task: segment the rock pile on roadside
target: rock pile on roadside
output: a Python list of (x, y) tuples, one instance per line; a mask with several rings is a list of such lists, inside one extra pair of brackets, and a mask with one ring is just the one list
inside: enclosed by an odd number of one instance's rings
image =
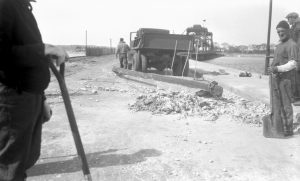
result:
[(261, 125), (261, 117), (269, 113), (269, 108), (264, 104), (256, 102), (251, 102), (243, 99), (237, 96), (231, 94), (223, 95), (225, 97), (219, 98), (207, 98), (198, 96), (197, 94), (185, 91), (170, 91), (158, 89), (158, 90), (149, 91), (149, 93), (138, 96), (134, 104), (129, 105), (129, 109), (136, 111), (149, 111), (155, 114), (182, 114), (185, 116), (201, 116), (205, 120), (209, 121), (213, 121), (218, 120), (219, 116), (226, 115), (230, 116), (234, 120), (241, 122), (252, 124), (256, 124)]

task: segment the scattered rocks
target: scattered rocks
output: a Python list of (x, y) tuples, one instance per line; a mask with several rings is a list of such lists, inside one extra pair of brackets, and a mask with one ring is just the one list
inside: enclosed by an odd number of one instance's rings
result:
[(96, 89), (92, 89), (92, 91), (90, 91), (94, 94), (97, 94), (98, 91)]
[(206, 98), (197, 96), (197, 94), (184, 91), (168, 91), (160, 89), (154, 89), (145, 94), (139, 95), (136, 100), (133, 104), (129, 105), (129, 109), (136, 111), (149, 111), (155, 114), (180, 114), (185, 117), (190, 116), (200, 116), (206, 121), (216, 121), (220, 116), (224, 115), (228, 115), (234, 120), (242, 121), (244, 123), (261, 125), (261, 117), (269, 113), (269, 108), (264, 104), (256, 102), (251, 102), (239, 97), (230, 95), (228, 97), (218, 98)]

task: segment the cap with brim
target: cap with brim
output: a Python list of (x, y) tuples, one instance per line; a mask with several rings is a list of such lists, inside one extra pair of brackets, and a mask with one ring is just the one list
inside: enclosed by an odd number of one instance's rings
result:
[(288, 18), (298, 18), (299, 17), (298, 13), (294, 12), (290, 13), (285, 17)]
[(290, 28), (288, 22), (284, 20), (283, 20), (281, 21), (280, 21), (276, 27), (276, 28), (280, 28), (289, 29)]

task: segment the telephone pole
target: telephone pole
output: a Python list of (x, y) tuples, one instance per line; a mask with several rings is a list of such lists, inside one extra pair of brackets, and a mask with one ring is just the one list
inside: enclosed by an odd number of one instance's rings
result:
[(112, 48), (112, 39), (110, 37), (110, 53), (112, 54), (113, 53)]
[(85, 47), (86, 57), (87, 55), (87, 38), (88, 34), (87, 33), (87, 29), (85, 32)]

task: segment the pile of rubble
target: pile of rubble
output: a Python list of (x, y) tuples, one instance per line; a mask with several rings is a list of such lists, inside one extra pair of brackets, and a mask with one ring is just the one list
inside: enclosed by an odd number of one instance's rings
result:
[(256, 102), (251, 102), (243, 99), (237, 96), (229, 94), (221, 98), (205, 97), (200, 97), (199, 94), (185, 91), (168, 91), (159, 89), (161, 90), (156, 90), (150, 91), (146, 94), (141, 95), (137, 97), (135, 103), (129, 105), (129, 109), (136, 111), (149, 111), (155, 114), (182, 114), (185, 116), (201, 116), (205, 120), (210, 121), (214, 121), (218, 119), (222, 115), (229, 115), (234, 120), (241, 121), (247, 123), (256, 124), (261, 125), (261, 117), (269, 113), (269, 108), (264, 104)]

